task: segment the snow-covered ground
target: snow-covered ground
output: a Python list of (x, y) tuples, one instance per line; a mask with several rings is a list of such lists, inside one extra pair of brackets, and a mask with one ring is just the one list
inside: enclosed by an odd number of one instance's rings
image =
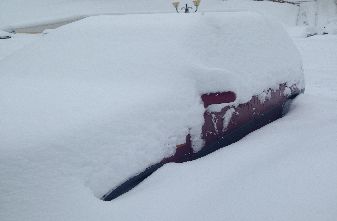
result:
[[(71, 1), (59, 0), (0, 0), (0, 29), (8, 29), (20, 27), (34, 26), (44, 24), (51, 24), (85, 17), (91, 15), (112, 14), (135, 13), (156, 13), (160, 12), (171, 13), (176, 13), (171, 0), (82, 0), (75, 0)], [(287, 4), (280, 4), (266, 1), (236, 0), (229, 0), (225, 1), (219, 0), (209, 0), (201, 2), (199, 11), (254, 11), (270, 17), (279, 20), (288, 25), (295, 25), (297, 17), (298, 7)], [(184, 6), (185, 3), (192, 4), (192, 2), (187, 0), (182, 0), (180, 7)]]
[[(18, 151), (18, 146), (3, 146), (11, 140), (1, 140), (0, 183), (0, 220), (6, 221), (33, 220), (192, 220), (337, 220), (337, 214), (337, 159), (337, 35), (331, 35), (302, 38), (297, 29), (293, 27), (290, 32), (303, 58), (306, 81), (306, 93), (296, 99), (288, 115), (283, 118), (252, 133), (238, 142), (199, 160), (182, 164), (167, 164), (133, 190), (112, 202), (104, 202), (95, 197), (92, 191), (94, 184), (89, 182), (84, 185), (82, 178), (90, 175), (93, 180), (106, 172), (96, 168), (92, 171), (92, 164), (98, 163), (102, 165), (112, 163), (107, 161), (103, 151), (101, 155), (89, 150), (90, 142), (84, 146), (85, 153), (69, 151), (67, 156), (59, 147), (70, 141), (78, 144), (77, 134), (73, 134), (64, 140), (52, 140), (55, 146), (49, 147), (39, 147), (32, 153), (28, 147)], [(19, 81), (1, 82), (3, 86), (0, 91), (9, 91), (11, 85), (22, 87), (19, 91), (29, 91), (35, 95), (38, 101), (30, 100), (29, 94), (10, 94), (18, 100), (8, 100), (2, 95), (2, 102), (10, 103), (17, 111), (26, 110), (26, 117), (17, 115), (14, 122), (23, 128), (12, 128), (13, 136), (18, 138), (19, 144), (33, 143), (47, 135), (47, 131), (26, 127), (20, 121), (34, 125), (48, 125), (48, 121), (56, 123), (55, 132), (71, 123), (48, 117), (48, 112), (53, 108), (70, 114), (51, 99), (45, 107), (40, 103), (34, 103), (45, 99), (45, 94), (38, 95), (34, 88), (43, 87), (50, 92), (55, 91), (60, 85), (45, 85), (48, 74), (57, 72), (61, 68), (44, 62), (42, 57), (55, 46), (51, 41), (63, 36), (61, 31), (50, 37), (42, 35), (15, 35), (12, 39), (0, 40), (0, 78), (8, 74), (10, 65), (17, 64), (12, 73), (34, 73), (40, 69), (38, 85), (34, 85), (34, 78), (27, 86), (19, 82), (30, 82), (25, 74), (12, 77)], [(109, 97), (103, 95), (101, 89), (110, 90), (104, 81), (93, 81), (89, 88), (80, 82), (75, 85), (83, 91), (73, 91), (71, 87), (74, 82), (69, 78), (69, 85), (63, 85), (61, 94), (101, 95), (100, 100), (95, 100), (95, 106), (109, 101)], [(105, 124), (98, 126), (82, 116), (99, 117), (94, 114), (97, 107), (89, 106), (90, 110), (77, 110), (82, 114), (71, 120), (77, 122), (86, 121), (89, 127), (103, 131), (111, 128)], [(164, 130), (152, 137), (142, 132), (137, 139), (155, 144), (162, 141), (154, 140), (162, 133), (171, 132), (176, 125), (172, 123)], [(150, 118), (141, 108), (141, 115), (121, 116), (122, 121), (128, 120), (132, 122), (139, 117)], [(194, 102), (180, 98), (173, 103), (188, 104), (180, 108), (183, 112), (188, 110)], [(59, 94), (49, 94), (76, 109), (81, 106), (72, 106), (72, 102)], [(89, 74), (86, 64), (73, 70), (70, 63), (67, 69)], [(92, 134), (98, 138), (102, 138), (101, 147), (105, 149), (104, 142), (109, 141), (109, 136), (105, 134)], [(68, 53), (61, 53), (62, 48), (52, 57), (63, 64), (59, 54), (71, 56), (71, 45)], [(4, 116), (15, 116), (15, 113), (6, 113), (0, 118), (0, 125), (8, 125), (8, 120)], [(34, 122), (39, 116), (32, 115), (38, 110), (45, 122)], [(179, 116), (167, 111), (167, 119)], [(69, 167), (82, 169), (70, 172), (63, 169)], [(146, 97), (146, 94), (133, 94), (129, 96)], [(190, 123), (185, 119), (180, 119), (187, 127)], [(78, 38), (84, 30), (78, 29), (79, 34), (72, 37)], [(184, 93), (189, 90), (171, 87)], [(171, 86), (174, 80), (164, 78)], [(85, 105), (85, 96), (82, 100), (75, 100)], [(93, 31), (90, 36), (97, 36), (98, 31)], [(41, 137), (30, 136), (41, 132)], [(98, 54), (101, 45), (92, 54)], [(65, 28), (67, 34), (71, 33), (71, 29)], [(76, 155), (85, 160), (75, 160)], [(29, 49), (33, 49), (40, 53), (35, 54)], [(93, 90), (98, 84), (102, 88)], [(158, 86), (150, 90), (161, 90)], [(76, 123), (75, 130), (82, 125)], [(35, 66), (31, 66), (30, 61), (34, 61)], [(45, 47), (40, 49), (41, 41)], [(27, 56), (34, 56), (26, 61)], [(194, 94), (186, 95), (193, 98)], [(65, 40), (70, 35), (64, 35)], [(161, 100), (154, 97), (155, 101)]]
[(12, 37), (11, 39), (1, 40), (0, 43), (0, 60), (5, 58), (9, 56), (15, 52), (23, 48), (27, 45), (36, 40), (41, 36), (37, 35), (25, 34), (15, 34), (17, 35), (12, 35)]

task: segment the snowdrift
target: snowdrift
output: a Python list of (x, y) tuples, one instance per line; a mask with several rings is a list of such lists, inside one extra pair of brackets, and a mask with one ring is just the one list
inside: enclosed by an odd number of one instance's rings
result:
[(204, 109), (200, 96), (206, 93), (225, 91), (235, 91), (237, 104), (249, 101), (252, 96), (261, 94), (266, 89), (277, 89), (281, 83), (295, 84), (300, 88), (304, 87), (301, 58), (292, 42), (280, 25), (253, 13), (206, 13), (202, 14), (132, 15), (91, 17), (62, 27), (46, 34), (38, 41), (15, 54), (0, 61), (0, 114), (1, 118), (0, 135), (0, 149), (1, 207), (6, 212), (13, 203), (18, 202), (26, 209), (18, 209), (18, 217), (32, 211), (37, 213), (45, 198), (52, 200), (60, 200), (68, 194), (86, 195), (92, 191), (96, 197), (100, 197), (109, 190), (150, 165), (174, 154), (176, 145), (183, 143), (186, 136), (190, 132), (194, 150), (198, 150), (203, 142), (200, 136)]
[[(25, 29), (28, 27), (33, 27), (45, 25), (45, 28), (52, 28), (59, 25), (86, 17), (90, 16), (108, 14), (161, 13), (175, 13), (175, 9), (172, 6), (170, 0), (101, 0), (75, 0), (71, 1), (59, 0), (1, 0), (0, 5), (1, 10), (0, 17), (0, 29), (12, 30), (14, 29), (25, 32), (29, 30), (33, 32), (41, 28)], [(266, 1), (238, 0), (229, 0), (225, 1), (219, 0), (208, 0), (201, 3), (200, 11), (253, 11), (277, 20), (287, 25), (294, 26), (296, 24), (298, 13), (298, 7), (290, 4), (283, 4)], [(191, 1), (185, 3), (192, 4)]]

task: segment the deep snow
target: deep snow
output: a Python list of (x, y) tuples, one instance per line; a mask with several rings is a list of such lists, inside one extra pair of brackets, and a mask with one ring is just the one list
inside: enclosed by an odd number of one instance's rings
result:
[[(80, 180), (93, 191), (98, 198), (131, 176), (173, 154), (176, 145), (184, 143), (187, 132), (192, 135), (193, 148), (198, 151), (202, 145), (201, 134), (204, 109), (199, 96), (204, 93), (223, 91), (234, 91), (237, 96), (236, 103), (246, 103), (253, 95), (257, 95), (269, 88), (278, 88), (279, 84), (287, 82), (291, 85), (303, 86), (301, 59), (295, 47), (279, 25), (253, 13), (207, 13), (194, 15), (144, 15), (100, 16), (86, 19), (60, 28), (44, 36), (1, 62), (0, 113), (1, 117), (0, 138), (0, 148), (4, 153), (1, 157), (1, 166), (6, 167), (13, 161), (25, 167), (26, 162), (16, 158), (21, 155), (33, 164), (39, 164), (43, 169), (35, 172), (48, 176), (52, 173), (55, 178), (64, 174)], [(8, 180), (14, 184), (4, 186), (6, 192), (15, 188), (16, 181)], [(23, 170), (15, 176), (22, 178), (31, 173)], [(1, 171), (1, 177), (6, 177), (12, 167)], [(54, 174), (54, 170), (60, 171), (60, 175)], [(98, 31), (106, 30), (103, 34)]]
[(4, 39), (0, 40), (0, 60), (5, 58), (11, 55), (17, 51), (21, 49), (38, 39), (39, 39), (40, 36), (35, 35), (23, 34), (14, 34), (16, 35), (11, 35), (11, 39)]
[[(10, 29), (14, 27), (20, 27), (33, 26), (41, 24), (60, 22), (84, 17), (90, 15), (112, 14), (135, 13), (176, 13), (171, 0), (83, 0), (74, 0), (70, 1), (60, 0), (0, 0), (0, 29)], [(219, 0), (206, 0), (201, 2), (199, 11), (254, 11), (274, 19), (279, 20), (288, 25), (295, 25), (297, 17), (298, 7), (287, 4), (282, 4), (265, 1), (261, 2), (248, 0), (229, 0), (225, 1)], [(182, 0), (180, 7), (187, 3), (191, 5), (192, 1)]]
[[(288, 115), (281, 119), (249, 135), (240, 141), (199, 160), (190, 163), (166, 165), (137, 188), (112, 202), (102, 202), (93, 195), (91, 184), (83, 185), (83, 177), (100, 172), (100, 168), (91, 171), (92, 159), (99, 161), (106, 157), (94, 154), (86, 156), (84, 161), (80, 161), (75, 165), (69, 165), (74, 155), (71, 151), (66, 154), (56, 146), (51, 149), (40, 148), (31, 153), (28, 149), (2, 149), (0, 165), (0, 220), (190, 220), (333, 220), (337, 219), (337, 178), (335, 174), (337, 167), (337, 116), (335, 111), (337, 107), (337, 62), (337, 37), (332, 35), (307, 38), (299, 38), (296, 30), (292, 29), (291, 34), (302, 55), (306, 80), (306, 93), (296, 99)], [(15, 63), (21, 65), (27, 57), (25, 51), (14, 52), (9, 47), (0, 64), (1, 75), (9, 69), (1, 64)], [(31, 40), (24, 40), (26, 36), (22, 34), (22, 48), (39, 48), (39, 35), (32, 46), (26, 46)], [(26, 95), (19, 99), (18, 106), (23, 101), (30, 104), (36, 102), (28, 100)], [(70, 166), (79, 168), (79, 171), (67, 171), (63, 169)], [(27, 65), (21, 69), (29, 72), (35, 69)], [(18, 136), (26, 128), (16, 128)], [(19, 39), (14, 38), (0, 42), (12, 42)], [(51, 102), (40, 109), (53, 107)], [(110, 162), (102, 161), (108, 167)], [(57, 125), (62, 126), (64, 122), (60, 121)], [(70, 140), (60, 140), (61, 144)], [(97, 95), (103, 95), (97, 90)], [(189, 102), (187, 99), (180, 102)], [(28, 87), (23, 84), (18, 86)]]
[(306, 81), (306, 92), (295, 100), (288, 115), (252, 133), (240, 141), (199, 160), (187, 163), (166, 165), (135, 189), (114, 202), (107, 203), (108, 210), (112, 209), (110, 216), (116, 219), (123, 216), (123, 220), (254, 220), (337, 220), (337, 178), (336, 174), (337, 164), (337, 116), (336, 112), (337, 104), (337, 53), (336, 36), (318, 36), (310, 38), (298, 38), (294, 39), (303, 56)]
[[(337, 117), (336, 113), (337, 105), (336, 75), (337, 71), (336, 36), (316, 36), (309, 38), (293, 37), (303, 57), (306, 80), (306, 92), (295, 100), (288, 115), (252, 133), (236, 143), (196, 161), (182, 164), (168, 164), (155, 173), (137, 188), (112, 202), (104, 202), (94, 197), (91, 191), (70, 174), (63, 174), (63, 178), (49, 174), (37, 173), (44, 169), (39, 163), (30, 164), (24, 152), (17, 156), (18, 161), (12, 161), (3, 168), (9, 172), (0, 182), (0, 214), (1, 220), (121, 220), (272, 220), (328, 220), (335, 221), (337, 216), (337, 179), (336, 175), (337, 165)], [(14, 185), (12, 190), (4, 192), (4, 185)], [(14, 175), (19, 171), (24, 171), (20, 176)], [(1, 154), (12, 154), (9, 150)], [(62, 173), (55, 168), (55, 174)]]

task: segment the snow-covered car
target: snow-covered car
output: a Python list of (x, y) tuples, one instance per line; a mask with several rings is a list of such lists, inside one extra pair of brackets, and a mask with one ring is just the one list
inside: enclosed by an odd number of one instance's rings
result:
[[(111, 200), (131, 188), (162, 165), (169, 162), (182, 162), (195, 159), (236, 141), (250, 132), (280, 117), (287, 111), (290, 101), (305, 89), (300, 55), (281, 25), (254, 13), (233, 12), (229, 13), (169, 14), (102, 16), (91, 17), (61, 27), (43, 36), (33, 44), (0, 62), (3, 72), (0, 76), (1, 87), (0, 100), (0, 114), (3, 118), (0, 129), (0, 146), (11, 147), (11, 154), (0, 159), (5, 163), (17, 162), (32, 165), (27, 167), (41, 175), (36, 179), (45, 179), (49, 181), (50, 177), (71, 177), (71, 182), (79, 183), (92, 191), (95, 196), (104, 200)], [(52, 185), (73, 186), (66, 182)], [(19, 157), (25, 153), (24, 161)]]
[(12, 37), (12, 34), (2, 30), (0, 30), (0, 39), (8, 39)]
[[(193, 147), (192, 135), (188, 134), (184, 143), (176, 145), (175, 153), (171, 156), (165, 158), (160, 162), (149, 167), (142, 172), (131, 178), (121, 185), (106, 194), (101, 198), (104, 200), (111, 200), (130, 189), (148, 176), (157, 169), (166, 163), (173, 162), (179, 163), (197, 159), (234, 142), (251, 132), (281, 117), (288, 112), (292, 100), (299, 94), (304, 92), (304, 83), (300, 57), (295, 48), (285, 35), (281, 37), (272, 36), (268, 36), (270, 30), (264, 32), (258, 29), (249, 34), (241, 33), (246, 36), (240, 41), (240, 37), (230, 31), (233, 26), (228, 24), (228, 28), (219, 20), (215, 22), (217, 16), (213, 16), (213, 25), (224, 32), (214, 41), (212, 34), (202, 39), (198, 38), (206, 33), (199, 32), (191, 41), (197, 41), (200, 45), (201, 50), (207, 50), (209, 54), (213, 53), (224, 59), (213, 65), (217, 76), (210, 81), (222, 81), (225, 78), (224, 86), (214, 85), (214, 82), (205, 88), (200, 95), (201, 100), (204, 107), (202, 128), (201, 133), (201, 140)], [(254, 65), (256, 69), (264, 69), (264, 71), (248, 70), (241, 66), (235, 67), (236, 73), (229, 74), (225, 64), (229, 64), (224, 60), (229, 59), (228, 55), (234, 55), (239, 54), (241, 55), (231, 60), (232, 64), (237, 65), (241, 59), (252, 62), (260, 62), (258, 68)], [(248, 100), (247, 98), (243, 99), (237, 95), (246, 90), (253, 88), (258, 84), (265, 84), (261, 82), (271, 83), (269, 86), (261, 86), (257, 89), (258, 93), (252, 93)], [(208, 73), (201, 73), (202, 77), (196, 76), (200, 84), (209, 83), (208, 77), (212, 78), (212, 72)], [(292, 48), (293, 52), (287, 55), (284, 50), (275, 50), (274, 45), (279, 44), (287, 44), (287, 50)], [(284, 70), (289, 64), (294, 65), (293, 70), (297, 69), (296, 73), (290, 74), (289, 70)], [(238, 80), (236, 74), (241, 74), (246, 77)], [(288, 76), (282, 80), (276, 75)], [(263, 48), (261, 44), (267, 44), (268, 48)], [(236, 27), (246, 25), (245, 21)], [(264, 59), (256, 59), (263, 54)], [(183, 39), (186, 33), (182, 33), (181, 39)], [(253, 51), (258, 55), (249, 54)], [(244, 84), (238, 81), (243, 81), (249, 84)], [(276, 66), (272, 63), (281, 63)], [(217, 70), (220, 65), (223, 69)], [(269, 26), (266, 24), (261, 24), (261, 26)], [(252, 20), (257, 19), (253, 15)], [(227, 86), (231, 85), (231, 91)], [(208, 14), (204, 19), (207, 21)], [(247, 45), (247, 42), (254, 45)], [(270, 72), (263, 72), (267, 69)], [(251, 42), (253, 38), (256, 42)], [(228, 53), (228, 49), (233, 51)], [(291, 56), (292, 61), (288, 60)], [(210, 65), (212, 61), (208, 60)], [(292, 62), (298, 62), (296, 65)], [(242, 41), (246, 41), (244, 45)], [(248, 54), (240, 54), (243, 52)], [(284, 63), (287, 60), (288, 64)]]

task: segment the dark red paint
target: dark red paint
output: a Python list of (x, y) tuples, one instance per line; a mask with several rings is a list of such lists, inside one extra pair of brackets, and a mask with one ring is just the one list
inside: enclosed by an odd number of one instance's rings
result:
[[(258, 96), (253, 96), (249, 102), (240, 104), (236, 107), (233, 105), (226, 106), (218, 112), (209, 112), (206, 108), (204, 114), (204, 124), (202, 128), (202, 137), (205, 143), (204, 147), (202, 149), (203, 151), (210, 146), (235, 130), (242, 127), (249, 122), (253, 122), (253, 125), (260, 125), (250, 131), (252, 131), (278, 118), (282, 115), (282, 108), (286, 101), (291, 97), (300, 93), (299, 89), (294, 84), (291, 88), (291, 95), (285, 95), (286, 84), (280, 84), (278, 89), (274, 90), (270, 89), (266, 91), (271, 95), (269, 99), (267, 99), (263, 102), (259, 100)], [(165, 159), (162, 161), (163, 163), (172, 162), (184, 162), (195, 158), (190, 139), (190, 134), (186, 138), (186, 143), (177, 146), (177, 149), (175, 155)], [(204, 94), (201, 97), (205, 108), (212, 104), (229, 103), (234, 102), (236, 98), (235, 92), (224, 92)], [(233, 107), (234, 111), (227, 126), (224, 129), (224, 117), (227, 111)], [(271, 109), (275, 113), (267, 115), (267, 114)]]
[(226, 91), (228, 92), (222, 92), (203, 94), (201, 97), (202, 100), (205, 108), (209, 106), (210, 105), (214, 104), (229, 103), (234, 102), (236, 99), (236, 95), (235, 93), (231, 91)]

